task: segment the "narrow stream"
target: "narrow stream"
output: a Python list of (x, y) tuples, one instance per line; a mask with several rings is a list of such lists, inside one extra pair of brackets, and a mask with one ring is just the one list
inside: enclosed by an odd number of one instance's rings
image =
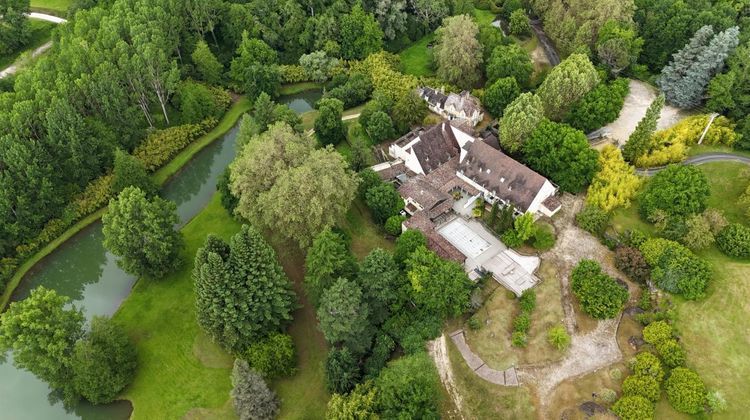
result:
[[(104, 249), (102, 227), (100, 220), (84, 229), (35, 266), (26, 276), (12, 296), (13, 302), (28, 297), (31, 290), (39, 286), (45, 286), (71, 298), (75, 306), (83, 310), (87, 319), (97, 315), (112, 315), (129, 293), (136, 279), (117, 268), (114, 256)], [(0, 364), (0, 419), (27, 420), (77, 419), (96, 420), (113, 420), (128, 419), (132, 410), (130, 403), (126, 401), (100, 406), (82, 403), (71, 412), (66, 412), (61, 403), (50, 401), (48, 385), (27, 371), (15, 368), (9, 355), (8, 360)], [(222, 138), (204, 149), (164, 186), (162, 196), (177, 203), (181, 224), (185, 224), (206, 206), (215, 192), (217, 179), (234, 157), (237, 151), (235, 142), (238, 132), (238, 124)], [(278, 102), (288, 104), (297, 114), (309, 111), (322, 94), (318, 90), (281, 97)]]

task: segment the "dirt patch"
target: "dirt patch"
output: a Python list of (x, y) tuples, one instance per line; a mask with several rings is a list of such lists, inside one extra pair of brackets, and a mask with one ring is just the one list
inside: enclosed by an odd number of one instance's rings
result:
[[(645, 115), (647, 109), (654, 99), (656, 98), (657, 92), (655, 88), (643, 82), (631, 79), (629, 85), (630, 89), (628, 94), (625, 99), (624, 105), (618, 119), (604, 127), (608, 131), (611, 138), (620, 144), (624, 144), (639, 122)], [(662, 110), (657, 126), (658, 129), (664, 129), (670, 127), (691, 114), (687, 111), (683, 110), (670, 105), (665, 105)]]
[(428, 343), (428, 350), (433, 359), (444, 387), (450, 396), (456, 408), (458, 418), (464, 419), (462, 413), (464, 412), (463, 405), (463, 401), (455, 382), (447, 347), (445, 333), (438, 338)]

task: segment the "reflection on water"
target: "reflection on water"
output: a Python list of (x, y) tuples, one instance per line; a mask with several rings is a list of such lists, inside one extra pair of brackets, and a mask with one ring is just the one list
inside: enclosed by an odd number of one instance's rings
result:
[[(135, 279), (117, 267), (114, 256), (103, 248), (102, 222), (97, 222), (81, 231), (37, 265), (28, 273), (13, 295), (13, 301), (27, 297), (32, 289), (39, 286), (55, 289), (58, 293), (70, 297), (76, 307), (83, 309), (87, 318), (97, 315), (112, 315), (130, 292)], [(81, 403), (71, 412), (66, 412), (60, 403), (50, 402), (48, 385), (27, 371), (14, 368), (12, 360), (8, 355), (8, 360), (0, 364), (0, 419), (26, 420), (51, 419), (117, 420), (129, 418), (132, 409), (129, 402), (122, 401), (104, 406), (94, 406), (88, 403)], [(193, 218), (209, 201), (215, 192), (218, 178), (236, 154), (235, 140), (239, 129), (235, 126), (220, 140), (205, 148), (164, 186), (162, 196), (176, 202), (181, 225)], [(298, 113), (309, 111), (322, 94), (312, 91), (280, 98), (279, 103), (286, 103)]]

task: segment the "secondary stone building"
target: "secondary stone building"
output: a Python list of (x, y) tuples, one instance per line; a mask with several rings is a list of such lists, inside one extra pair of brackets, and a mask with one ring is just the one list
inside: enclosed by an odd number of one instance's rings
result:
[(484, 117), (482, 108), (478, 99), (474, 97), (467, 91), (463, 91), (459, 94), (453, 93), (445, 94), (442, 88), (438, 90), (430, 87), (423, 87), (418, 89), (418, 93), (422, 99), (426, 101), (429, 109), (433, 112), (449, 120), (455, 120), (460, 122), (467, 123), (472, 127), (476, 126)]

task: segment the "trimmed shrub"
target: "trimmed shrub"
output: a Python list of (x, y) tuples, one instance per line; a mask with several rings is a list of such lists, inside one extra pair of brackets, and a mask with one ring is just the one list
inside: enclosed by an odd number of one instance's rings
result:
[(524, 332), (519, 331), (515, 331), (514, 333), (513, 331), (511, 338), (511, 342), (514, 347), (520, 347), (522, 348), (527, 346), (528, 340), (527, 334)]
[(601, 268), (597, 262), (585, 259), (580, 261), (571, 274), (571, 289), (579, 300), (582, 310), (596, 319), (604, 319), (613, 318), (619, 314), (628, 298), (628, 291), (612, 278), (602, 272)]
[(674, 409), (680, 412), (691, 414), (696, 414), (702, 411), (704, 403), (706, 402), (706, 389), (702, 380), (696, 372), (686, 368), (679, 367), (672, 370), (670, 375), (665, 384), (667, 398)]
[(513, 326), (514, 332), (519, 332), (528, 333), (531, 325), (531, 321), (529, 315), (525, 313), (522, 313), (515, 318), (513, 322)]
[(532, 288), (524, 290), (519, 299), (519, 305), (522, 313), (530, 314), (534, 310), (536, 306), (536, 293)]
[(647, 352), (642, 352), (637, 354), (630, 364), (630, 368), (635, 375), (644, 376), (651, 376), (659, 383), (663, 378), (665, 373), (661, 363), (657, 357), (653, 353)]
[(669, 340), (673, 338), (673, 328), (669, 324), (664, 321), (657, 321), (650, 324), (643, 329), (643, 336), (645, 341), (650, 344), (656, 345), (666, 340)]
[(571, 338), (567, 331), (563, 325), (558, 325), (548, 329), (547, 334), (547, 339), (550, 344), (556, 349), (561, 351), (566, 349), (570, 346)]
[(599, 84), (576, 103), (566, 117), (564, 121), (574, 127), (588, 133), (598, 129), (617, 119), (623, 106), (625, 98), (629, 91), (629, 80), (625, 78), (619, 78), (608, 84), (602, 83)]
[(625, 396), (619, 400), (613, 405), (612, 410), (621, 420), (635, 420), (654, 419), (654, 405), (647, 399), (641, 396)]
[(628, 396), (641, 396), (653, 402), (657, 402), (660, 398), (660, 386), (658, 381), (653, 376), (645, 375), (631, 375), (624, 380), (622, 387), (623, 395)]
[(675, 339), (669, 339), (657, 343), (655, 347), (660, 357), (668, 367), (673, 368), (684, 365), (686, 360), (685, 352), (681, 345)]
[(649, 266), (640, 250), (632, 247), (617, 247), (615, 254), (615, 266), (622, 271), (632, 279), (642, 284), (646, 283), (650, 277), (650, 270)]
[(283, 376), (289, 376), (294, 374), (296, 362), (295, 347), (291, 336), (279, 333), (274, 333), (262, 340), (254, 343), (250, 346), (247, 352), (247, 360), (251, 367), (265, 378), (270, 379)]
[(596, 236), (601, 236), (608, 225), (610, 220), (610, 214), (596, 206), (586, 205), (576, 216), (576, 224), (582, 229)]
[(385, 231), (389, 234), (393, 236), (399, 236), (402, 232), (402, 224), (406, 219), (406, 217), (401, 215), (394, 215), (389, 217), (386, 221), (385, 226)]
[(717, 239), (718, 248), (727, 255), (738, 258), (745, 258), (750, 257), (750, 228), (738, 223), (734, 223), (727, 226), (719, 232)]
[(554, 245), (556, 239), (552, 227), (546, 224), (537, 224), (535, 231), (532, 237), (533, 238), (532, 245), (535, 249), (540, 250), (546, 250), (551, 249)]

